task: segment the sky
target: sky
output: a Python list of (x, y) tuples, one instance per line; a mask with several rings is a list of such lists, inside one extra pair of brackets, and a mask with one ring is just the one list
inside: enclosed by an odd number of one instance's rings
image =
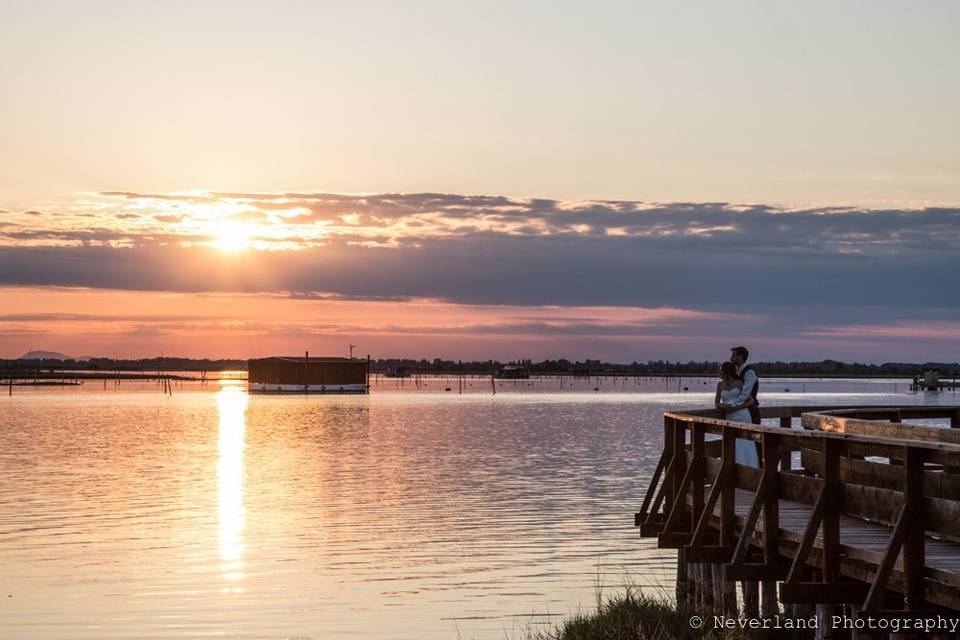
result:
[(350, 343), (371, 356), (463, 359), (596, 358), (614, 361), (721, 359), (732, 344), (748, 344), (758, 359), (960, 360), (960, 253), (960, 123), (954, 114), (960, 98), (959, 4), (951, 2), (596, 2), (166, 2), (0, 2), (0, 358), (42, 348), (72, 355), (242, 357), (301, 352), (341, 355)]

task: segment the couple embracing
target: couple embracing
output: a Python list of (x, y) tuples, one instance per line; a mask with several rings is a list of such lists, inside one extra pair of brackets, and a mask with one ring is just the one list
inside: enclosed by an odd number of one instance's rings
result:
[[(759, 388), (759, 378), (754, 368), (746, 363), (750, 353), (744, 346), (731, 348), (731, 356), (729, 361), (722, 364), (720, 370), (721, 379), (717, 386), (715, 401), (715, 407), (724, 414), (725, 419), (733, 421), (761, 424), (757, 395)], [(754, 442), (737, 438), (735, 442), (737, 463), (759, 467), (759, 456)]]

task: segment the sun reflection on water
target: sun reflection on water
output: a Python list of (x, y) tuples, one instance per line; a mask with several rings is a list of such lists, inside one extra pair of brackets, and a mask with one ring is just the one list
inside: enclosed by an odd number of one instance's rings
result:
[[(248, 402), (248, 395), (242, 388), (224, 381), (227, 385), (216, 394), (219, 416), (219, 435), (217, 473), (218, 482), (219, 532), (219, 542), (221, 561), (221, 569), (224, 579), (235, 582), (243, 579), (243, 555), (244, 549), (243, 536), (245, 523), (244, 488), (245, 414)], [(234, 586), (224, 591), (239, 591)]]

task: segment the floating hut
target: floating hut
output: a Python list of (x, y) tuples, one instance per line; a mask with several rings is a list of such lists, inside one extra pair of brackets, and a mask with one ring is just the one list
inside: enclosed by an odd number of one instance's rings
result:
[(528, 368), (522, 366), (510, 365), (506, 365), (496, 371), (494, 377), (500, 379), (530, 379), (530, 372)]
[(369, 359), (334, 357), (310, 357), (308, 352), (302, 357), (284, 357), (278, 356), (248, 360), (248, 391), (256, 393), (368, 393)]

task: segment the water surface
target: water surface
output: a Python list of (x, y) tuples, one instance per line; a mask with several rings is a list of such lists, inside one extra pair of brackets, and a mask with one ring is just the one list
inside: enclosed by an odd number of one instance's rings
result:
[[(93, 384), (61, 389), (17, 389), (0, 401), (0, 638), (162, 638), (185, 637), (269, 638), (516, 638), (572, 612), (593, 608), (598, 587), (612, 592), (629, 580), (652, 589), (671, 589), (674, 556), (639, 538), (631, 520), (660, 452), (662, 410), (711, 405), (710, 380), (584, 380), (560, 390), (558, 380), (505, 382), (493, 396), (489, 380), (471, 380), (461, 396), (457, 378), (377, 382), (370, 396), (248, 396), (238, 381), (176, 385), (172, 396), (161, 394), (154, 383)], [(766, 404), (871, 404), (954, 403), (955, 394), (907, 395), (905, 381), (810, 381), (767, 381)]]

